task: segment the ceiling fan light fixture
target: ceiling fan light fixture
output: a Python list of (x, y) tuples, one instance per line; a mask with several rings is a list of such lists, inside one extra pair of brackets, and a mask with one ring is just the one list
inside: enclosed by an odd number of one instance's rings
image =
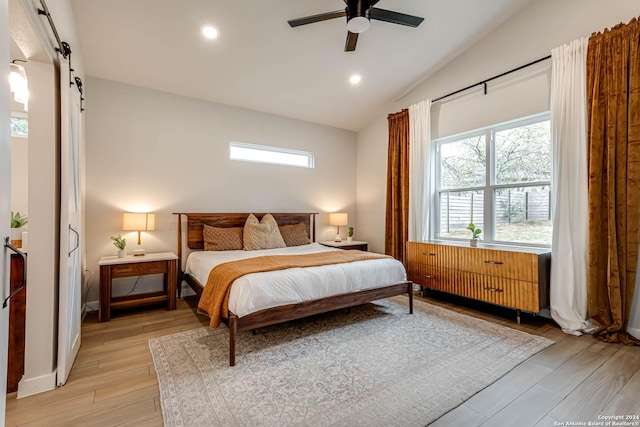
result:
[(28, 97), (29, 99), (28, 80), (24, 67), (13, 62), (10, 65), (10, 73), (9, 78), (10, 90), (14, 95), (14, 99), (15, 101), (24, 105), (24, 111), (28, 111)]
[(287, 21), (290, 27), (294, 28), (300, 26), (340, 18), (346, 17), (346, 24), (348, 31), (344, 47), (344, 52), (353, 52), (356, 48), (358, 40), (359, 34), (367, 30), (370, 26), (370, 20), (381, 21), (415, 28), (423, 22), (424, 18), (384, 9), (373, 7), (381, 0), (343, 0), (346, 5), (345, 9), (298, 18)]
[(361, 16), (357, 16), (350, 19), (347, 23), (347, 28), (350, 32), (355, 33), (361, 33), (367, 30), (370, 26), (370, 21), (368, 18)]

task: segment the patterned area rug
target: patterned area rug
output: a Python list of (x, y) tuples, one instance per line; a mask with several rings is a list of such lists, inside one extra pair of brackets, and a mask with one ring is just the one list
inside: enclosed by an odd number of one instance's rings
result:
[(351, 309), (349, 313), (344, 310), (258, 330), (255, 336), (250, 332), (240, 333), (238, 337), (236, 367), (228, 367), (228, 330), (224, 325), (215, 330), (207, 327), (151, 339), (150, 346), (159, 380), (162, 410), (165, 426), (424, 426), (460, 404), (536, 353), (551, 345), (553, 341), (440, 308), (421, 301), (415, 301), (414, 314), (408, 315), (407, 297), (395, 297)]

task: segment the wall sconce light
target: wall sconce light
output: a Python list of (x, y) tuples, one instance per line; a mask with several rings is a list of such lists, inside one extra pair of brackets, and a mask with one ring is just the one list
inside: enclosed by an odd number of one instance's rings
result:
[(24, 67), (14, 62), (20, 60), (15, 60), (10, 63), (10, 72), (9, 76), (10, 90), (14, 95), (14, 101), (24, 104), (24, 111), (28, 111), (28, 97), (29, 99), (28, 80)]
[(155, 214), (151, 213), (123, 213), (123, 225), (122, 229), (125, 231), (138, 231), (138, 246), (133, 252), (133, 256), (141, 256), (145, 254), (145, 250), (141, 246), (141, 231), (151, 231), (155, 230)]
[(329, 213), (329, 224), (337, 226), (337, 233), (335, 238), (335, 242), (341, 242), (342, 240), (340, 233), (340, 226), (344, 226), (348, 225), (348, 213)]

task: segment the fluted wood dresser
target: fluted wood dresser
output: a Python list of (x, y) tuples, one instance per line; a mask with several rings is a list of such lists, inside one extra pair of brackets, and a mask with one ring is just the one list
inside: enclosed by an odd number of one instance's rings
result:
[(536, 313), (549, 306), (549, 281), (551, 254), (550, 249), (540, 248), (532, 248), (485, 244), (473, 247), (463, 243), (430, 241), (431, 242), (407, 242), (406, 264), (408, 279), (425, 288), (441, 291), (515, 309), (518, 323), (520, 323), (521, 310)]

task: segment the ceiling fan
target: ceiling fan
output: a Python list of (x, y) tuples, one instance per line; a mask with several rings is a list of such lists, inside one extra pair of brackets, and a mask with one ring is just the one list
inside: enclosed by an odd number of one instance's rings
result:
[(325, 13), (289, 20), (288, 22), (291, 27), (295, 27), (313, 23), (346, 16), (348, 32), (345, 47), (346, 52), (355, 51), (359, 33), (363, 32), (369, 28), (371, 19), (412, 27), (417, 27), (423, 22), (424, 18), (378, 8), (372, 7), (380, 0), (344, 0), (347, 7), (343, 10)]

